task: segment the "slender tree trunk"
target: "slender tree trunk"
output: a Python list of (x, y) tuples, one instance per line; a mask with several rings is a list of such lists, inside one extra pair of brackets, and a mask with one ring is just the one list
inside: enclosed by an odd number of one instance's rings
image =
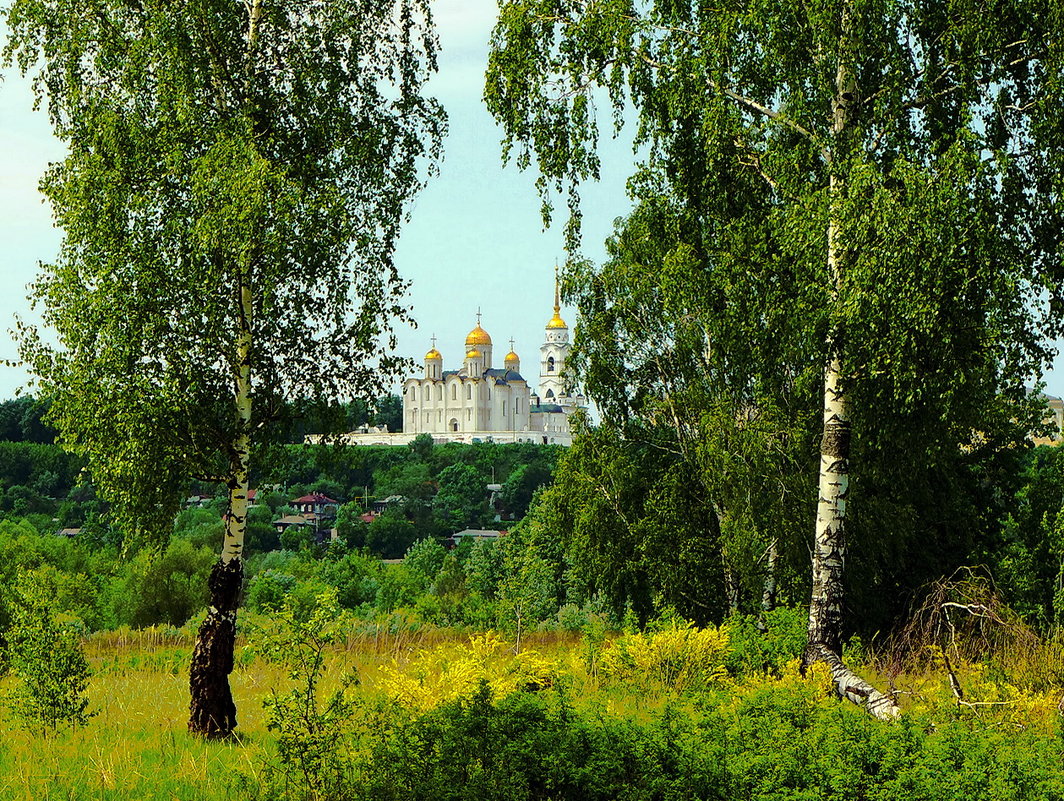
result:
[[(826, 338), (823, 395), (823, 426), (820, 451), (819, 489), (812, 567), (812, 593), (809, 607), (808, 640), (803, 662), (808, 665), (819, 661), (827, 665), (839, 695), (864, 706), (880, 719), (893, 719), (901, 713), (893, 699), (881, 693), (847, 668), (842, 661), (842, 616), (844, 600), (843, 578), (846, 552), (845, 528), (847, 513), (851, 428), (844, 374), (844, 332), (840, 323), (833, 318)], [(832, 307), (837, 304), (843, 288), (846, 253), (842, 235), (842, 204), (846, 191), (845, 171), (849, 168), (846, 141), (851, 133), (851, 107), (856, 98), (857, 86), (851, 63), (850, 46), (851, 9), (847, 6), (842, 11), (841, 34), (833, 104), (833, 142), (828, 165), (830, 172), (827, 244), (827, 263)]]
[(732, 616), (738, 614), (741, 596), (741, 587), (728, 554), (728, 548), (725, 539), (725, 530), (728, 525), (728, 517), (719, 504), (714, 501), (713, 511), (716, 518), (718, 539), (720, 543), (720, 552), (725, 595), (728, 608), (728, 614)]
[(728, 556), (726, 552), (722, 550), (722, 560), (724, 583), (729, 615), (733, 616), (739, 613), (740, 602), (741, 598), (740, 585), (734, 570), (731, 565)]
[[(813, 555), (812, 595), (809, 610), (807, 663), (815, 661), (821, 647), (837, 654), (841, 653), (841, 627), (844, 592), (843, 579), (845, 556), (845, 526), (849, 476), (850, 425), (845, 394), (841, 386), (840, 361), (838, 353), (832, 353), (825, 371), (823, 425), (820, 460), (819, 493)], [(829, 345), (837, 349), (838, 345), (829, 341)]]
[(235, 404), (238, 434), (233, 446), (233, 476), (229, 484), (229, 506), (221, 558), (214, 566), (209, 581), (211, 597), (208, 614), (198, 630), (190, 671), (190, 708), (189, 731), (213, 738), (230, 736), (237, 725), (236, 710), (229, 683), (229, 674), (233, 671), (237, 611), (242, 586), (243, 570), (242, 554), (246, 529), (249, 481), (251, 406), (251, 372), (250, 368), (252, 295), (247, 270), (242, 268), (240, 279), (239, 328), (235, 382)]
[[(198, 631), (190, 669), (190, 708), (189, 731), (212, 738), (230, 736), (237, 725), (235, 705), (229, 683), (229, 674), (233, 671), (237, 612), (242, 588), (243, 570), (242, 556), (246, 530), (249, 482), (251, 415), (251, 362), (253, 302), (251, 280), (251, 248), (241, 256), (236, 275), (235, 298), (237, 328), (234, 368), (234, 404), (236, 432), (231, 451), (231, 475), (228, 483), (229, 499), (221, 558), (214, 566), (209, 581), (211, 597), (208, 613)], [(255, 59), (263, 0), (252, 0), (246, 6), (248, 13), (247, 43), (244, 81), (247, 111), (252, 111), (251, 90), (254, 79)]]
[(776, 605), (778, 558), (778, 539), (774, 538), (769, 544), (766, 554), (766, 572), (763, 587), (761, 606), (762, 614), (772, 611)]

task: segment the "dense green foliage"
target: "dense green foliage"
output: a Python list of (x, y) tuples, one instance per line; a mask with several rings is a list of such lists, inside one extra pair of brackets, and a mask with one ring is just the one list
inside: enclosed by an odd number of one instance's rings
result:
[(888, 727), (836, 702), (818, 700), (808, 688), (782, 689), (770, 687), (727, 706), (706, 698), (701, 715), (669, 710), (645, 723), (576, 712), (562, 699), (526, 692), (493, 702), (485, 691), (398, 725), (390, 738), (378, 742), (371, 758), (360, 764), (362, 780), (353, 783), (359, 797), (371, 799), (547, 799), (804, 799), (851, 801), (856, 798), (922, 801), (1039, 801), (1059, 798), (1064, 789), (1060, 743), (1056, 737), (986, 728), (974, 720), (955, 720), (927, 728), (917, 721)]
[[(247, 603), (253, 610), (277, 609), (285, 597), (311, 595), (330, 585), (337, 588), (341, 607), (369, 616), (403, 613), (440, 625), (496, 626), (527, 631), (545, 625), (577, 630), (600, 614), (609, 625), (647, 621), (669, 608), (696, 622), (720, 621), (731, 614), (719, 556), (722, 541), (744, 545), (749, 571), (739, 574), (741, 612), (757, 613), (764, 576), (763, 543), (718, 530), (695, 492), (688, 463), (646, 443), (615, 438), (607, 428), (590, 429), (571, 449), (489, 443), (388, 448), (291, 447), (268, 471), (288, 487), (261, 490), (259, 504), (249, 511)], [(90, 630), (157, 625), (181, 626), (206, 604), (204, 582), (222, 526), (223, 497), (179, 513), (167, 544), (119, 558), (122, 531), (101, 520), (102, 507), (81, 471), (81, 462), (53, 445), (0, 442), (0, 518), (0, 571), (9, 587), (23, 571), (46, 580), (60, 611), (76, 616)], [(1006, 455), (994, 471), (982, 470), (980, 494), (967, 502), (973, 526), (948, 525), (900, 550), (900, 540), (883, 535), (870, 552), (854, 554), (853, 605), (865, 623), (851, 628), (866, 638), (904, 618), (928, 582), (965, 565), (980, 565), (993, 577), (1004, 599), (1037, 628), (1051, 632), (1064, 606), (1059, 598), (1062, 450), (1044, 447)], [(342, 501), (336, 524), (339, 541), (319, 546), (309, 530), (279, 536), (272, 522), (291, 510), (289, 500), (316, 489)], [(809, 590), (800, 535), (781, 547), (776, 571), (778, 603), (800, 604)], [(463, 524), (510, 529), (507, 536), (447, 553), (438, 541)], [(512, 488), (531, 485), (530, 477), (550, 477), (522, 520), (520, 500), (511, 508)], [(486, 505), (493, 467), (495, 481), (502, 484), (502, 516), (517, 515), (520, 519), (496, 521)], [(362, 520), (368, 503), (397, 495), (402, 498), (369, 523)], [(377, 557), (403, 557), (411, 549), (404, 565), (382, 565)], [(80, 526), (75, 538), (55, 537), (59, 528)], [(883, 552), (906, 569), (886, 570)], [(0, 629), (11, 617), (0, 599)], [(465, 487), (455, 477), (476, 475)]]
[[(491, 478), (531, 494), (533, 480), (549, 481), (560, 448), (493, 444), (433, 446), (430, 441), (408, 448), (344, 448), (295, 446), (271, 452), (278, 461), (263, 468), (288, 488), (261, 489), (258, 503), (248, 511), (246, 604), (253, 610), (277, 609), (287, 597), (312, 597), (326, 586), (336, 587), (342, 607), (368, 615), (387, 615), (402, 607), (440, 624), (492, 624), (503, 565), (493, 542), (460, 549), (447, 558), (440, 540), (466, 525), (500, 528), (513, 525), (511, 507), (487, 508)], [(203, 610), (207, 602), (206, 582), (223, 529), (224, 498), (210, 485), (191, 485), (188, 491), (207, 494), (175, 517), (167, 542), (121, 554), (125, 531), (107, 517), (78, 458), (53, 445), (0, 441), (0, 578), (0, 637), (11, 621), (12, 588), (23, 575), (45, 584), (56, 608), (90, 631), (158, 625), (180, 627)], [(311, 528), (290, 528), (280, 535), (272, 522), (292, 511), (291, 499), (319, 490), (343, 502), (336, 523), (338, 541), (318, 543)], [(374, 502), (398, 495), (399, 499), (367, 523), (362, 519)], [(412, 556), (406, 565), (382, 565), (380, 558), (402, 558), (410, 548)], [(74, 537), (56, 536), (59, 529), (81, 528)]]
[(12, 442), (53, 443), (58, 433), (42, 420), (48, 412), (49, 403), (27, 395), (21, 397), (0, 402), (0, 441)]
[[(577, 373), (604, 415), (603, 439), (630, 443), (601, 459), (590, 451), (577, 470), (593, 490), (562, 500), (613, 603), (626, 594), (645, 618), (650, 584), (700, 618), (770, 600), (809, 543), (810, 660), (838, 654), (846, 627), (886, 628), (907, 609), (918, 586), (977, 554), (1001, 517), (1024, 438), (1041, 423), (1040, 399), (1028, 390), (1048, 365), (1060, 324), (1064, 207), (1060, 201), (1064, 45), (1060, 3), (1035, 0), (981, 3), (870, 2), (724, 3), (622, 0), (598, 3), (503, 0), (491, 44), (484, 99), (504, 132), (504, 155), (535, 169), (548, 221), (552, 192), (569, 200), (568, 297), (579, 306)], [(627, 187), (635, 208), (617, 223), (603, 264), (578, 259), (579, 183), (599, 175), (598, 139), (604, 98), (616, 128), (635, 122), (638, 158)], [(663, 526), (680, 561), (655, 578), (664, 549), (643, 560), (638, 547), (651, 538), (640, 524), (673, 505), (686, 509)], [(648, 459), (658, 468), (654, 489), (632, 493), (633, 474)], [(689, 555), (704, 566), (693, 589), (682, 560)], [(708, 591), (708, 564), (718, 565), (723, 594)], [(588, 509), (607, 519), (610, 533), (598, 537)]]
[(81, 644), (81, 634), (75, 618), (57, 620), (54, 601), (47, 583), (31, 577), (23, 577), (8, 595), (12, 617), (10, 626), (5, 633), (7, 667), (17, 680), (17, 684), (7, 701), (8, 708), (23, 725), (54, 731), (61, 725), (85, 725), (91, 716), (85, 694), (90, 672)]
[[(1025, 694), (1008, 674), (987, 682), (981, 665), (967, 665), (964, 680), (971, 692), (1014, 694), (1008, 702), (969, 707), (955, 705), (943, 679), (907, 677), (918, 682), (914, 709), (899, 723), (883, 723), (832, 696), (825, 670), (804, 677), (796, 671), (806, 634), (801, 611), (774, 614), (766, 631), (757, 634), (741, 619), (722, 629), (694, 630), (673, 620), (659, 622), (647, 635), (625, 635), (604, 644), (584, 635), (584, 673), (570, 659), (554, 662), (541, 652), (502, 656), (478, 637), (456, 651), (449, 645), (415, 658), (407, 670), (414, 685), (443, 686), (446, 697), (426, 697), (427, 709), (385, 685), (385, 700), (361, 688), (349, 676), (324, 689), (327, 676), (322, 648), (350, 625), (327, 592), (307, 616), (294, 615), (291, 605), (255, 638), (286, 665), (296, 689), (267, 699), (269, 727), (279, 736), (265, 769), (245, 778), (243, 788), (252, 798), (486, 801), (490, 799), (813, 799), (845, 801), (897, 799), (1015, 801), (1058, 799), (1064, 791), (1064, 763), (1055, 698)], [(704, 673), (700, 681), (691, 682), (678, 643), (706, 643), (686, 664)], [(523, 686), (502, 693), (493, 690), (509, 673), (524, 671)], [(635, 661), (636, 670), (606, 669), (618, 659)]]

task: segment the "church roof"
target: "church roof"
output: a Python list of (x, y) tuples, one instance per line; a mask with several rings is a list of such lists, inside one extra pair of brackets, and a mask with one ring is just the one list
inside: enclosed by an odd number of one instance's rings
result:
[[(494, 368), (490, 368), (474, 378), (494, 379), (496, 384), (505, 384), (519, 381), (524, 382), (525, 380), (519, 372), (513, 370)], [(442, 378), (445, 380), (453, 376), (462, 379), (472, 378), (460, 370), (447, 370), (442, 372)]]
[(559, 404), (539, 403), (541, 404), (530, 406), (530, 414), (545, 413), (553, 413), (562, 412), (563, 408)]
[(567, 328), (567, 325), (560, 316), (560, 309), (556, 307), (553, 316), (546, 326), (546, 328), (551, 329)]
[(484, 372), (486, 376), (507, 381), (521, 381), (525, 380), (517, 371), (506, 369), (492, 368)]

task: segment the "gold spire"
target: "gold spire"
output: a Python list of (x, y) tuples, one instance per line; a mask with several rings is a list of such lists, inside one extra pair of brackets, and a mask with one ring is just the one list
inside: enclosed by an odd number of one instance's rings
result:
[(555, 269), (555, 282), (554, 305), (554, 315), (545, 327), (549, 329), (567, 328), (567, 326), (560, 316), (560, 297), (558, 273), (558, 267), (556, 262)]

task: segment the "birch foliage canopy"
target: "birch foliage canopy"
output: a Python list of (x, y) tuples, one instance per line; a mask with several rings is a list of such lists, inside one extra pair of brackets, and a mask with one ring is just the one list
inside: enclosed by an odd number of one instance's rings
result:
[(23, 329), (22, 354), (34, 371), (66, 444), (88, 454), (94, 477), (130, 526), (167, 526), (185, 475), (231, 480), (241, 422), (233, 407), (241, 336), (250, 336), (247, 360), (254, 402), (250, 430), (259, 433), (287, 398), (332, 400), (379, 394), (398, 362), (384, 350), (394, 344), (389, 321), (404, 317), (403, 286), (390, 257), (407, 204), (422, 182), (425, 163), (437, 157), (445, 120), (437, 103), (421, 94), (424, 82), (435, 67), (436, 43), (427, 2), (277, 2), (93, 0), (15, 0), (5, 12), (10, 34), (5, 55), (35, 77), (35, 89), (69, 155), (51, 167), (41, 183), (65, 236), (57, 262), (46, 266), (32, 291), (58, 344)]
[[(494, 38), (486, 85), (487, 103), (504, 129), (506, 152), (539, 171), (541, 193), (566, 192), (578, 226), (577, 186), (598, 173), (596, 102), (608, 97), (616, 126), (634, 118), (647, 158), (629, 184), (637, 209), (619, 228), (609, 263), (600, 270), (576, 272), (571, 283), (584, 317), (578, 335), (592, 396), (617, 416), (636, 408), (716, 452), (712, 463), (728, 463), (720, 421), (788, 410), (799, 431), (811, 414), (823, 415), (813, 560), (808, 659), (825, 659), (835, 672), (841, 645), (847, 521), (867, 498), (851, 491), (851, 460), (884, 487), (894, 479), (903, 508), (928, 492), (929, 467), (1018, 441), (1040, 415), (1024, 390), (1046, 364), (1061, 296), (1062, 59), (1061, 5), (1040, 0), (794, 0), (709, 4), (687, 0), (504, 0)], [(782, 467), (803, 461), (767, 442)], [(708, 503), (740, 494), (718, 485)], [(747, 488), (763, 484), (764, 472), (746, 480)]]
[(45, 268), (33, 291), (59, 341), (54, 347), (30, 328), (22, 331), (22, 355), (36, 374), (66, 446), (85, 454), (103, 496), (113, 501), (129, 543), (168, 531), (188, 476), (225, 483), (229, 498), (221, 557), (208, 580), (212, 601), (197, 634), (190, 672), (190, 731), (212, 737), (228, 737), (238, 724), (230, 686), (247, 516), (252, 445), (289, 399), (325, 403), (377, 395), (400, 362), (380, 349), (394, 346), (390, 321), (405, 314), (402, 284), (391, 257), (407, 203), (419, 186), (421, 161), (437, 157), (444, 121), (441, 108), (420, 93), (435, 64), (436, 43), (427, 0), (376, 2), (170, 0), (15, 0), (5, 14), (12, 33), (5, 52), (30, 73), (69, 156), (51, 168), (41, 185), (65, 234), (58, 260)]

